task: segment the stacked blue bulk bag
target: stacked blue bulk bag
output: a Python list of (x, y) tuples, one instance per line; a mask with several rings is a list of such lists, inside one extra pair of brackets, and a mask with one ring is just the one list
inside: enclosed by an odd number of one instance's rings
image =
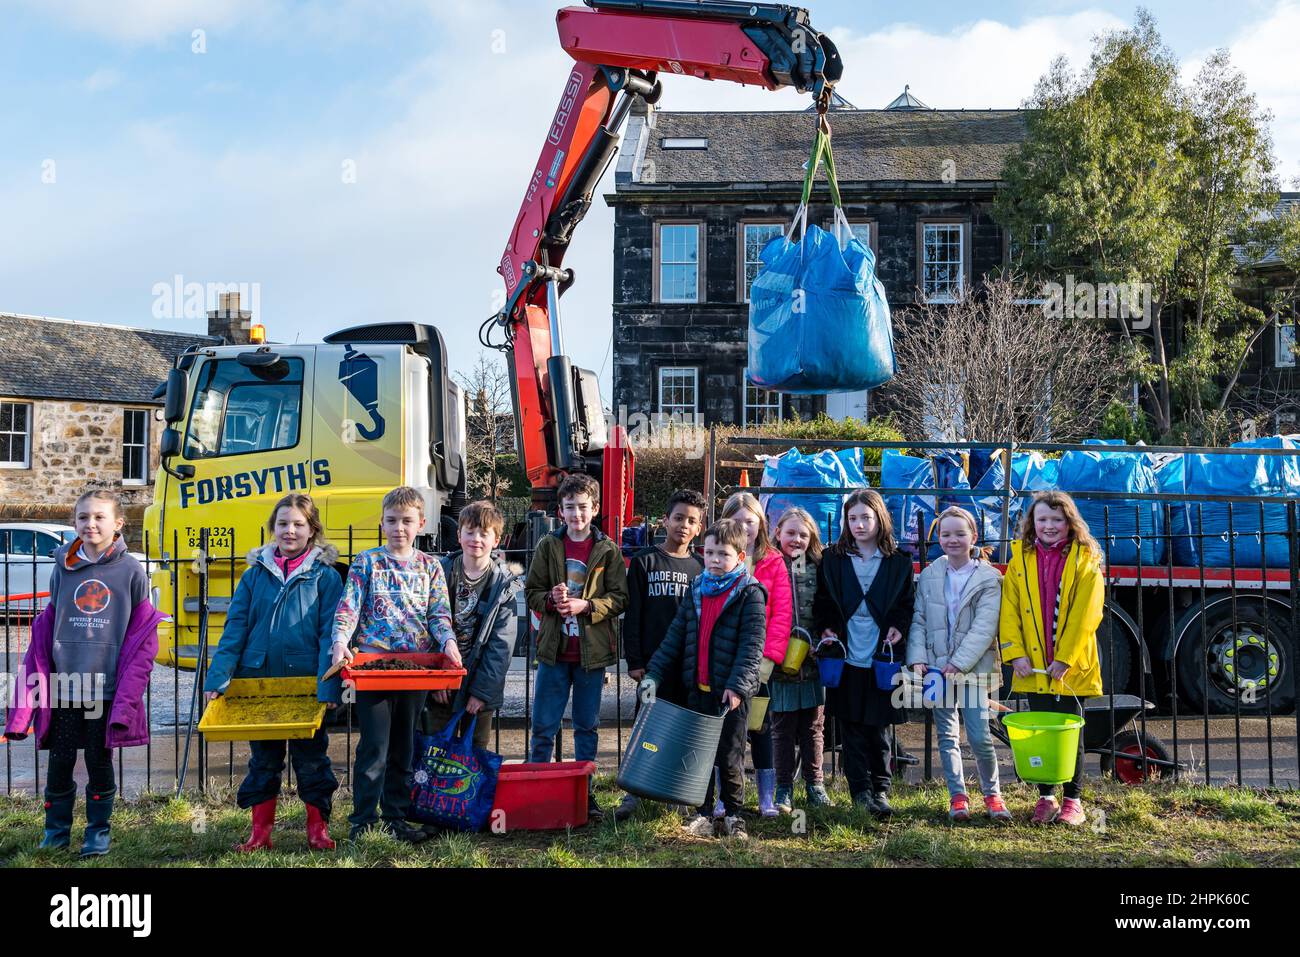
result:
[[(1136, 565), (1153, 566), (1165, 562), (1166, 529), (1161, 504), (1155, 501), (1075, 498), (1082, 516), (1112, 565)], [(1068, 493), (1098, 491), (1150, 494), (1158, 491), (1150, 453), (1107, 452), (1099, 450), (1073, 451), (1063, 454), (1057, 479), (1057, 486)], [(1093, 440), (1086, 443), (1101, 446), (1113, 443)], [(1110, 542), (1102, 541), (1108, 529)]]
[[(1168, 504), (1169, 540), (1169, 547), (1172, 551), (1174, 564), (1182, 565), (1188, 555), (1186, 539), (1189, 531), (1188, 509), (1195, 506), (1181, 501), (1162, 503), (1162, 509)], [(1186, 455), (1182, 454), (1172, 454), (1156, 464), (1154, 469), (1158, 492), (1165, 494), (1185, 494)]]
[[(961, 454), (955, 451), (939, 451), (926, 458), (908, 456), (895, 450), (885, 450), (882, 456), (881, 486), (887, 488), (930, 489), (970, 489)], [(953, 504), (971, 510), (973, 502), (966, 496), (937, 496), (887, 495), (885, 498), (899, 546), (915, 556), (920, 556), (922, 539), (931, 542), (928, 552), (930, 559), (942, 554), (937, 539), (937, 530), (932, 527), (939, 513)]]
[[(892, 522), (895, 536), (900, 546), (916, 556), (919, 552), (920, 531), (927, 525), (926, 514), (933, 515), (933, 498), (907, 495), (886, 495), (885, 500)], [(882, 452), (881, 473), (881, 488), (935, 488), (929, 459), (907, 455), (898, 450), (887, 449)]]
[[(1059, 467), (1059, 460), (1046, 460), (1040, 452), (1015, 452), (1012, 457), (1011, 489), (1013, 493), (1029, 493), (1054, 488)], [(983, 512), (984, 525), (981, 535), (986, 544), (993, 544), (1015, 538), (1021, 515), (1032, 499), (1032, 494), (1015, 494), (1011, 500), (1008, 511), (1009, 528), (1004, 532), (1001, 519), (1002, 501), (1000, 496), (992, 495), (975, 499), (971, 503), (974, 508)], [(999, 492), (1005, 488), (1005, 473), (1002, 457), (997, 457), (975, 486), (976, 490)]]
[[(862, 469), (860, 449), (846, 449), (838, 453), (826, 450), (813, 454), (805, 454), (793, 447), (781, 456), (769, 458), (765, 464), (762, 486), (819, 487), (862, 487), (868, 484)], [(788, 508), (798, 506), (808, 511), (817, 524), (824, 543), (832, 541), (838, 536), (842, 503), (847, 493), (772, 494), (760, 496), (771, 530)]]
[[(1260, 504), (1231, 504), (1231, 520), (1236, 546), (1229, 541), (1229, 503), (1188, 502), (1181, 537), (1175, 540), (1175, 560), (1181, 565), (1197, 566), (1203, 560), (1207, 567), (1228, 567), (1234, 560), (1238, 567), (1290, 568), (1286, 503), (1266, 504), (1261, 508)], [(1198, 454), (1185, 456), (1184, 486), (1186, 493), (1204, 495), (1300, 496), (1300, 456), (1253, 456)], [(1274, 436), (1232, 444), (1233, 448), (1300, 449), (1300, 443), (1291, 437)], [(1197, 535), (1201, 530), (1205, 536), (1203, 557)]]

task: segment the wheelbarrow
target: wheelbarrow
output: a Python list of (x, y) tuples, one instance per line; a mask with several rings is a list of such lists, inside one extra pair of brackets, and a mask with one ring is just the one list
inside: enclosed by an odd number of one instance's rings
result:
[[(1087, 698), (1083, 702), (1083, 742), (1085, 754), (1099, 754), (1102, 773), (1110, 772), (1121, 782), (1132, 785), (1148, 780), (1159, 780), (1176, 767), (1168, 748), (1158, 736), (1133, 725), (1136, 718), (1143, 710), (1153, 710), (1156, 705), (1135, 695), (1119, 694)], [(1002, 743), (1010, 746), (1004, 724), (991, 715), (989, 724), (992, 735)], [(1000, 702), (999, 707), (1012, 711), (1030, 711), (1026, 700), (1012, 699)], [(1110, 712), (1112, 700), (1114, 709), (1113, 738)], [(1146, 768), (1143, 772), (1144, 756)]]

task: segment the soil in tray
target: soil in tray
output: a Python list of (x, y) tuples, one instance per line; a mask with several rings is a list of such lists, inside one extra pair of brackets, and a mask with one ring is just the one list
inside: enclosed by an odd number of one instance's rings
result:
[(388, 658), (368, 661), (362, 664), (350, 666), (349, 671), (424, 671), (431, 670), (429, 666), (402, 659)]

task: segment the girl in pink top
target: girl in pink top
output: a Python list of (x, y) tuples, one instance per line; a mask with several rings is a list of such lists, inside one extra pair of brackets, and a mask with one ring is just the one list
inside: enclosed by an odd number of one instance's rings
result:
[[(767, 682), (773, 670), (785, 657), (793, 623), (793, 591), (783, 555), (770, 541), (766, 516), (756, 497), (749, 492), (740, 492), (731, 496), (724, 505), (721, 518), (735, 520), (746, 532), (748, 561), (752, 561), (753, 574), (767, 592), (766, 616), (767, 628), (760, 677), (763, 682), (756, 697), (769, 698)], [(750, 747), (758, 785), (760, 814), (765, 817), (775, 817), (779, 813), (775, 803), (776, 776), (770, 715), (765, 715), (761, 729), (749, 733)]]

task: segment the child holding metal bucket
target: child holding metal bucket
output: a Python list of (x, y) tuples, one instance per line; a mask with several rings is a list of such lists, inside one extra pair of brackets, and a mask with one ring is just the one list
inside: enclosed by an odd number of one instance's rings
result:
[[(749, 737), (750, 751), (758, 787), (760, 815), (774, 818), (779, 814), (775, 802), (776, 777), (771, 719), (769, 714), (756, 715), (757, 709), (771, 703), (768, 682), (776, 667), (784, 660), (790, 639), (793, 617), (791, 580), (782, 553), (771, 544), (765, 511), (752, 493), (738, 492), (729, 497), (722, 510), (722, 518), (735, 521), (745, 531), (747, 563), (755, 577), (767, 592), (766, 631), (760, 675), (762, 683), (751, 711)], [(714, 808), (715, 817), (721, 816), (721, 806)]]
[[(704, 572), (693, 580), (689, 593), (648, 665), (638, 691), (645, 702), (666, 679), (675, 675), (686, 690), (684, 705), (698, 714), (725, 715), (714, 761), (716, 772), (694, 817), (684, 825), (686, 832), (699, 837), (712, 836), (719, 828), (728, 837), (745, 840), (748, 836), (741, 813), (744, 790), (744, 756), (750, 701), (759, 687), (759, 669), (766, 629), (764, 588), (746, 568), (746, 535), (738, 522), (724, 519), (710, 527), (704, 537)], [(708, 815), (716, 792), (725, 807), (723, 819), (718, 823)]]
[(937, 732), (940, 759), (950, 796), (950, 818), (955, 821), (970, 820), (969, 798), (966, 791), (959, 739), (959, 715), (975, 758), (986, 810), (993, 821), (1006, 822), (1011, 819), (1000, 792), (998, 762), (989, 728), (989, 693), (996, 689), (1000, 675), (996, 643), (1001, 601), (1001, 576), (978, 546), (978, 527), (973, 514), (955, 505), (941, 512), (936, 523), (942, 555), (924, 569), (918, 579), (914, 614), (908, 636), (906, 662), (920, 675), (938, 671), (940, 691), (931, 711)]
[[(1013, 543), (1003, 588), (1000, 617), (1000, 640), (1003, 659), (1013, 667), (1012, 691), (1026, 695), (1031, 711), (1082, 715), (1081, 699), (1103, 693), (1096, 632), (1103, 618), (1104, 580), (1100, 564), (1101, 551), (1070, 495), (1057, 491), (1039, 492), (1022, 518), (1017, 541)], [(1077, 827), (1087, 819), (1082, 805), (1083, 742), (1080, 734), (1073, 776), (1063, 784), (1064, 802), (1058, 809), (1054, 784), (1039, 784), (1040, 796), (1033, 817), (1034, 823), (1046, 824), (1057, 821)]]
[(774, 672), (770, 684), (774, 758), (776, 773), (776, 807), (785, 814), (792, 811), (796, 762), (801, 765), (809, 806), (824, 807), (831, 802), (823, 785), (824, 725), (825, 690), (819, 678), (818, 667), (811, 653), (810, 641), (818, 566), (822, 558), (823, 549), (817, 525), (805, 509), (794, 507), (785, 511), (774, 526), (777, 543), (786, 560), (792, 583), (794, 628), (786, 659)]
[(888, 799), (892, 781), (889, 765), (889, 726), (906, 721), (906, 712), (893, 701), (893, 691), (887, 682), (878, 682), (873, 662), (878, 651), (895, 647), (912, 621), (914, 596), (912, 558), (898, 549), (889, 513), (879, 493), (870, 488), (853, 491), (844, 501), (839, 539), (824, 555), (818, 570), (818, 587), (814, 603), (814, 629), (821, 638), (841, 638), (848, 649), (839, 687), (827, 690), (827, 713), (838, 721), (843, 743), (843, 767), (854, 805), (882, 818), (894, 814)]

